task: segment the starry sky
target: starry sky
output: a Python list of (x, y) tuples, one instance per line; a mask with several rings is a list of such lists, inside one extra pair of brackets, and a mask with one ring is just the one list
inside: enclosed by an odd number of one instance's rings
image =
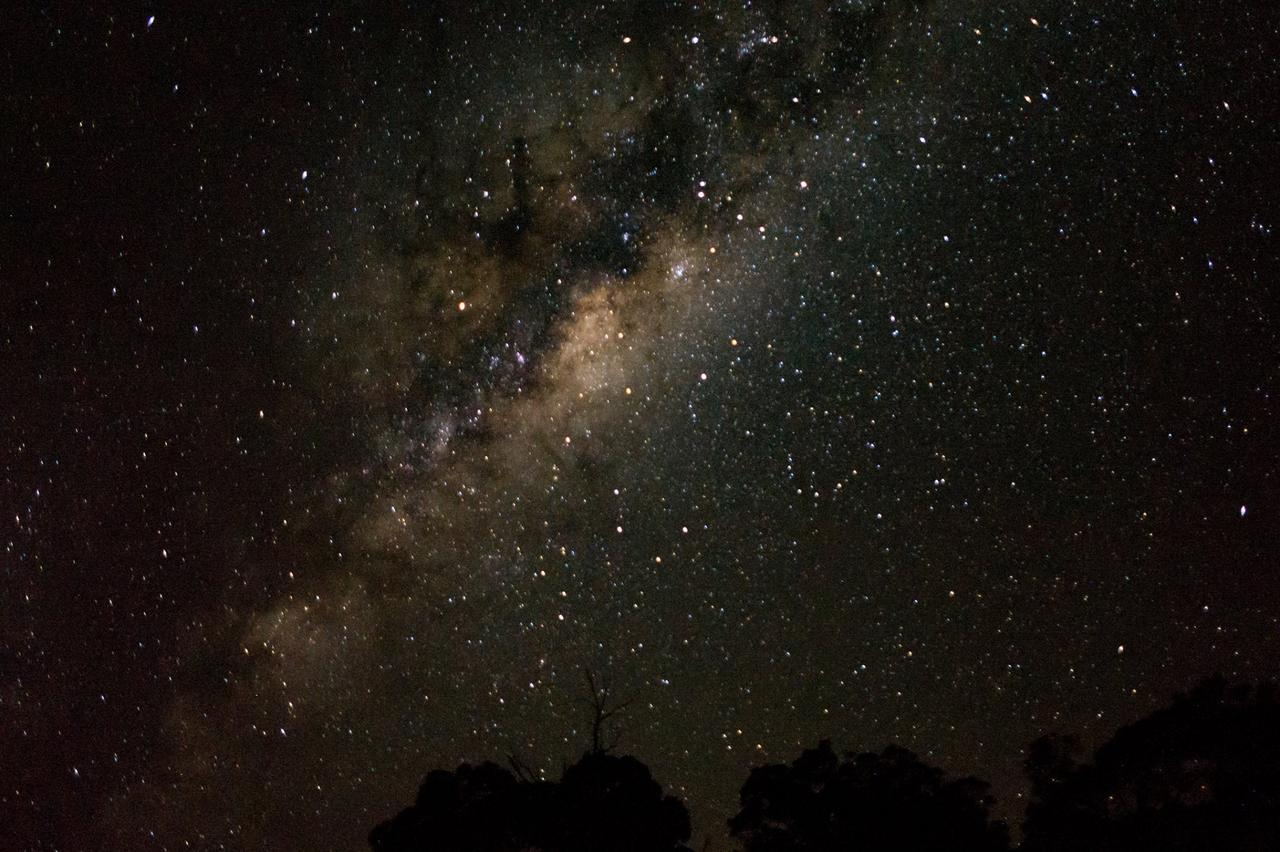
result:
[(4, 72), (0, 229), (0, 815), (25, 849), (362, 849), (369, 828), (408, 803), (427, 769), (512, 754), (553, 778), (589, 744), (584, 667), (629, 699), (620, 744), (689, 804), (698, 837), (720, 844), (746, 771), (829, 736), (843, 750), (900, 743), (950, 771), (987, 777), (1007, 818), (1020, 818), (1022, 747), (1042, 732), (1073, 731), (1094, 743), (1206, 676), (1274, 677), (1280, 644), (1280, 399), (1280, 192), (1280, 9), (1259, 0), (1222, 7), (1192, 0), (793, 0), (338, 4), (312, 14), (283, 4), (29, 6), (0, 20)]

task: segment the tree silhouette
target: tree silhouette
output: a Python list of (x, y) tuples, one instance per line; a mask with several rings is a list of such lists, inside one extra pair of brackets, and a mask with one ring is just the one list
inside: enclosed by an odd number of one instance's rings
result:
[[(1022, 848), (1026, 852), (1257, 852), (1280, 849), (1280, 698), (1274, 685), (1233, 685), (1213, 677), (1161, 710), (1120, 730), (1094, 753), (1091, 763), (1081, 763), (1079, 742), (1070, 737), (1050, 734), (1030, 744), (1024, 766), (1031, 787)], [(688, 852), (689, 814), (679, 799), (665, 794), (641, 761), (611, 753), (619, 738), (611, 723), (625, 707), (587, 671), (592, 722), (589, 749), (554, 783), (513, 757), (510, 770), (490, 762), (428, 773), (413, 805), (375, 828), (368, 839), (375, 852)], [(950, 779), (906, 749), (891, 746), (878, 753), (837, 755), (825, 740), (790, 763), (754, 768), (740, 792), (740, 811), (727, 824), (744, 852), (1008, 852), (1009, 840), (1004, 824), (991, 818), (987, 784), (973, 778)]]
[(1280, 850), (1280, 708), (1274, 686), (1228, 685), (1222, 678), (1211, 678), (1175, 700), (1172, 705), (1122, 729), (1095, 753), (1092, 764), (1075, 763), (1071, 740), (1044, 737), (1032, 744), (1025, 766), (1033, 785), (1024, 828), (1024, 849), (1033, 852), (1088, 849), (1110, 852), (1137, 850)]
[(634, 758), (616, 756), (592, 750), (567, 769), (559, 783), (520, 778), (497, 764), (461, 765), (455, 772), (436, 770), (426, 775), (414, 805), (374, 829), (369, 839), (374, 852), (597, 852), (608, 849), (620, 852), (680, 852), (690, 835), (690, 818), (683, 804), (673, 796), (665, 796), (645, 765)]
[(532, 804), (548, 796), (542, 784), (518, 781), (509, 771), (495, 764), (486, 762), (478, 766), (463, 764), (454, 772), (436, 770), (428, 774), (421, 785), (414, 805), (374, 829), (369, 838), (372, 848), (378, 852), (407, 852), (411, 850), (439, 850), (443, 852), (461, 852), (468, 850), (517, 850), (533, 843), (547, 830), (546, 824)]
[(880, 753), (850, 754), (840, 761), (827, 740), (804, 752), (790, 765), (774, 765), (754, 769), (740, 792), (741, 811), (729, 821), (731, 834), (742, 843), (745, 852), (796, 852), (912, 850), (919, 852), (997, 852), (1009, 849), (1005, 825), (991, 820), (988, 812), (993, 801), (987, 794), (987, 784), (972, 778), (947, 780), (941, 771), (925, 764), (907, 750), (892, 745)]
[(633, 757), (591, 752), (565, 771), (558, 788), (558, 803), (562, 819), (555, 849), (565, 852), (597, 852), (602, 849), (635, 852), (683, 850), (691, 832), (690, 818), (683, 802), (672, 796), (665, 796), (645, 765)]
[(630, 705), (630, 701), (615, 702), (612, 697), (612, 690), (608, 682), (598, 683), (590, 669), (583, 669), (589, 693), (589, 699), (593, 714), (590, 753), (601, 754), (612, 752), (621, 740), (621, 733), (616, 728), (606, 746), (604, 736), (607, 723), (616, 716), (620, 714)]

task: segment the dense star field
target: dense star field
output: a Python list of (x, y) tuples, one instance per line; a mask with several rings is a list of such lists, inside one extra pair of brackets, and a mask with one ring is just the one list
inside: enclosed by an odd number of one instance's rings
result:
[(15, 849), (362, 849), (370, 827), (405, 805), (427, 769), (513, 755), (552, 778), (590, 741), (584, 667), (632, 702), (620, 720), (621, 745), (690, 806), (697, 837), (721, 847), (746, 772), (830, 737), (840, 749), (876, 750), (893, 741), (952, 772), (985, 776), (1012, 822), (1022, 814), (1024, 746), (1045, 731), (1071, 731), (1094, 743), (1212, 672), (1249, 680), (1280, 675), (1280, 399), (1280, 109), (1280, 10), (1271, 2), (1116, 1), (564, 2), (391, 3), (310, 14), (272, 3), (165, 9), (92, 4), (5, 12), (0, 239), (0, 820)]

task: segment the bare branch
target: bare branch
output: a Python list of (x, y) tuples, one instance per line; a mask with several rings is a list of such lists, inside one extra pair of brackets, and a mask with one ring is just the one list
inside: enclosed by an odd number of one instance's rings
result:
[(508, 756), (508, 764), (518, 779), (523, 782), (532, 783), (539, 780), (537, 773), (516, 754), (512, 754)]
[(592, 672), (584, 667), (584, 674), (589, 690), (589, 700), (593, 713), (591, 744), (591, 754), (606, 754), (614, 750), (621, 740), (621, 733), (615, 727), (612, 738), (607, 746), (604, 743), (605, 726), (608, 721), (623, 712), (633, 701), (611, 703), (611, 690), (607, 682), (598, 683)]

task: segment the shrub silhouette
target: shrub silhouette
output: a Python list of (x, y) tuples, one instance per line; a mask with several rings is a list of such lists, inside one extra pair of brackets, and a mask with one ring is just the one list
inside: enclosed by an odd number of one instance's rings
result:
[(1101, 852), (1219, 850), (1280, 850), (1280, 710), (1274, 686), (1228, 685), (1222, 678), (1211, 678), (1175, 700), (1172, 705), (1126, 727), (1095, 752), (1092, 764), (1076, 764), (1074, 741), (1059, 737), (1043, 737), (1031, 745), (1025, 766), (1033, 787), (1024, 828), (1024, 849), (1032, 852), (1089, 849)]
[(1009, 848), (1005, 825), (989, 818), (991, 802), (986, 784), (971, 777), (948, 781), (940, 770), (924, 764), (908, 750), (892, 746), (879, 753), (851, 754), (841, 761), (826, 740), (813, 749), (807, 750), (790, 765), (775, 765), (754, 769), (741, 791), (741, 811), (729, 821), (731, 834), (740, 841), (745, 852), (788, 852), (837, 850), (939, 852), (998, 852)]

